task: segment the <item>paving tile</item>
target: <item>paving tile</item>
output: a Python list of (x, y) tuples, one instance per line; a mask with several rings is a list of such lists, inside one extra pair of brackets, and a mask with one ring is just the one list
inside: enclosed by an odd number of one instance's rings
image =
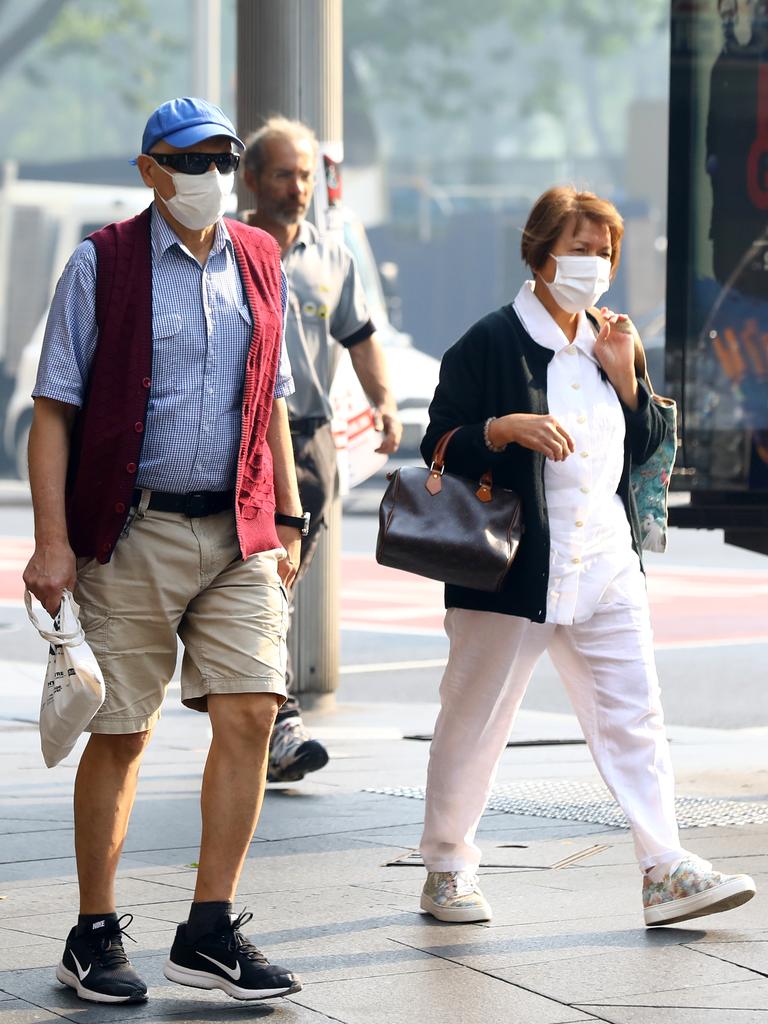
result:
[[(5, 891), (5, 898), (0, 901), (0, 926), (16, 916), (42, 914), (64, 913), (75, 914), (78, 904), (78, 891), (76, 881), (60, 881), (44, 885), (30, 885), (29, 880), (23, 885)], [(150, 907), (159, 902), (182, 901), (187, 905), (190, 900), (189, 890), (163, 882), (120, 875), (117, 881), (116, 890), (118, 907), (133, 912), (140, 907)]]
[(73, 849), (73, 829), (59, 828), (51, 830), (38, 829), (34, 831), (27, 830), (23, 832), (14, 834), (8, 833), (0, 835), (0, 866), (5, 867), (14, 862), (26, 862), (43, 860), (47, 862), (61, 858), (63, 849), (68, 853)]
[(45, 1009), (33, 1005), (21, 999), (10, 998), (4, 999), (0, 994), (0, 1024), (46, 1024), (50, 1023), (61, 1024), (62, 1018)]
[(269, 943), (269, 958), (288, 967), (299, 975), (306, 987), (322, 982), (391, 975), (397, 976), (452, 969), (456, 964), (389, 939), (386, 926), (370, 922), (371, 927), (365, 930), (338, 930), (335, 934), (320, 928), (298, 942), (276, 942), (269, 936), (264, 937), (265, 949)]
[[(0, 1024), (35, 1024), (49, 1021), (58, 1023), (64, 1017), (82, 1024), (108, 1024), (120, 1020), (147, 1020), (157, 1024), (168, 1021), (174, 1024), (216, 1022), (227, 1024), (236, 1021), (269, 1018), (278, 1012), (280, 1024), (321, 1024), (327, 1017), (285, 999), (259, 1003), (237, 1002), (219, 991), (211, 992), (181, 987), (167, 981), (161, 971), (166, 958), (166, 953), (136, 962), (141, 974), (149, 988), (149, 1001), (139, 1004), (123, 1005), (87, 1003), (79, 1000), (71, 990), (58, 984), (51, 969), (36, 969), (0, 974), (0, 988), (19, 998), (13, 1002), (0, 1004)], [(14, 1007), (18, 1000), (19, 1013), (32, 1002), (40, 1017), (5, 1017), (6, 1007)]]
[(768, 972), (768, 939), (761, 940), (751, 937), (742, 941), (687, 943), (689, 948), (730, 963), (736, 964), (745, 968), (763, 973)]
[[(665, 1016), (668, 1007), (710, 1009), (739, 1009), (765, 1012), (768, 1002), (768, 980), (762, 978), (709, 985), (699, 985), (695, 988), (681, 987), (654, 990), (644, 994), (632, 994), (631, 1004), (638, 1007), (649, 1007), (664, 1008)], [(600, 1000), (605, 1005), (626, 1005), (629, 1001), (625, 996)], [(745, 972), (746, 977), (754, 979), (756, 977)], [(587, 1001), (583, 999), (578, 1005)]]
[(683, 989), (699, 991), (702, 985), (718, 985), (726, 989), (730, 983), (749, 982), (755, 977), (746, 969), (705, 956), (684, 947), (638, 949), (618, 952), (602, 952), (593, 956), (577, 956), (566, 960), (559, 949), (556, 972), (550, 963), (529, 964), (512, 968), (490, 968), (490, 973), (515, 983), (525, 984), (535, 991), (572, 1004), (589, 1001), (608, 1002), (615, 997), (623, 996), (622, 1003), (630, 1001), (627, 997), (665, 989), (675, 990), (678, 997)]
[(26, 819), (22, 817), (8, 817), (0, 816), (0, 835), (16, 835), (24, 833), (33, 833), (59, 830), (71, 832), (73, 827), (71, 820), (64, 820), (60, 821), (40, 818)]
[[(677, 1008), (665, 1007), (663, 1013), (664, 1024), (768, 1024), (768, 1010), (737, 1010), (731, 1009)], [(633, 1006), (582, 1005), (578, 1008), (595, 1014), (597, 1019), (615, 1024), (659, 1024), (659, 1009), (655, 1007), (650, 1008)]]
[[(611, 955), (625, 955), (630, 963), (640, 963), (646, 956), (662, 954), (670, 947), (678, 947), (685, 941), (686, 933), (676, 929), (661, 930), (648, 933), (645, 929), (636, 927), (632, 917), (601, 917), (593, 915), (577, 921), (554, 920), (550, 922), (499, 927), (440, 924), (426, 915), (416, 915), (387, 927), (387, 935), (422, 950), (478, 970), (495, 974), (509, 968), (545, 965), (550, 971), (554, 963), (568, 965), (577, 958), (605, 958)], [(568, 972), (577, 972), (578, 964), (567, 967)]]
[(461, 1024), (486, 1024), (490, 1021), (518, 1020), (531, 1024), (563, 1024), (594, 1019), (591, 1015), (534, 994), (523, 989), (466, 969), (456, 967), (445, 971), (370, 978), (311, 985), (291, 999), (302, 1005), (316, 1009), (348, 1024), (443, 1024), (447, 1021), (461, 1020)]

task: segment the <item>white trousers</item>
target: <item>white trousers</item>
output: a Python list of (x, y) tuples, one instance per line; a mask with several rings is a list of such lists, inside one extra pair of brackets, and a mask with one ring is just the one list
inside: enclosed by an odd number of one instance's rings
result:
[(686, 854), (680, 845), (674, 806), (674, 782), (656, 674), (647, 599), (636, 594), (601, 602), (589, 620), (571, 625), (541, 624), (508, 615), (454, 608), (447, 611), (444, 624), (451, 644), (449, 658), (440, 689), (441, 706), (430, 750), (424, 828), (420, 849), (428, 871), (475, 870), (482, 854), (474, 840), (510, 731), (536, 663), (546, 649), (563, 681), (598, 770), (629, 821), (641, 870), (683, 859)]

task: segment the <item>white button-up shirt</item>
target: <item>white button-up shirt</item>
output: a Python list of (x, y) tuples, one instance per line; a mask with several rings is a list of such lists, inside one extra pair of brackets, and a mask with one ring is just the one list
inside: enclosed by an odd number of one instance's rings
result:
[(574, 441), (575, 451), (560, 463), (546, 458), (544, 480), (551, 545), (546, 622), (561, 624), (581, 623), (592, 616), (611, 584), (630, 569), (629, 576), (640, 575), (638, 559), (632, 548), (630, 527), (621, 499), (616, 492), (623, 471), (625, 424), (622, 408), (613, 386), (601, 376), (599, 364), (594, 355), (595, 333), (585, 313), (580, 313), (576, 337), (571, 344), (533, 292), (534, 281), (525, 282), (514, 302), (514, 308), (529, 335), (540, 345), (555, 352), (547, 372), (547, 397), (549, 410)]

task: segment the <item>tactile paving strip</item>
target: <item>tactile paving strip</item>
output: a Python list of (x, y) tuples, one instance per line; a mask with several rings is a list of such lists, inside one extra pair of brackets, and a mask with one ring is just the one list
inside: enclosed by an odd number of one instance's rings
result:
[[(488, 803), (488, 809), (519, 815), (568, 820), (625, 828), (629, 827), (627, 820), (607, 789), (599, 783), (552, 779), (499, 784), (494, 787)], [(679, 825), (684, 828), (721, 826), (732, 826), (768, 823), (768, 803), (761, 803), (703, 797), (681, 796), (676, 799), (676, 809)], [(423, 800), (426, 792), (422, 787), (402, 787), (398, 788), (368, 788), (366, 792)]]

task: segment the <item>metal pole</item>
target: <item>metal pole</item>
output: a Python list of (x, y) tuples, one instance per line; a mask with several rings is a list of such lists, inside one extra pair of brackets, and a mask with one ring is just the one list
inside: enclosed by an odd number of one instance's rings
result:
[(215, 104), (220, 104), (221, 88), (221, 0), (194, 0), (192, 29), (193, 41), (192, 94), (206, 99)]
[[(257, 128), (268, 115), (279, 114), (306, 122), (315, 132), (324, 152), (337, 162), (342, 160), (342, 0), (237, 0), (237, 125), (241, 136)], [(311, 568), (296, 590), (290, 642), (296, 690), (305, 705), (330, 696), (338, 686), (339, 654), (339, 597), (341, 514), (337, 500), (321, 539)], [(250, 200), (241, 182), (240, 205), (247, 208)]]

